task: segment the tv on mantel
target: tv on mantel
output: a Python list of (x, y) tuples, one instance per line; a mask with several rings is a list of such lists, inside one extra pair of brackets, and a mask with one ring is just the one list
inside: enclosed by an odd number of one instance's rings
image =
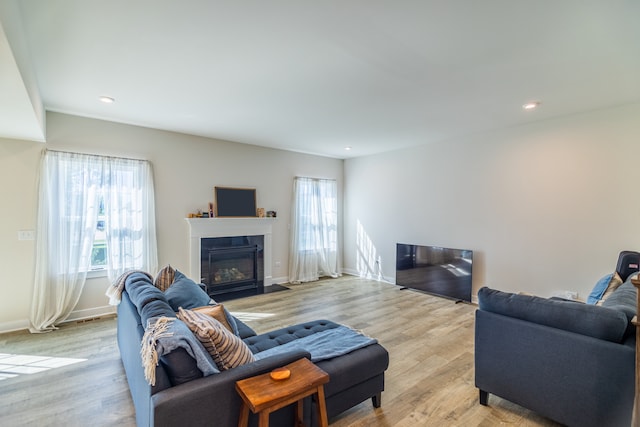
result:
[(216, 212), (216, 217), (257, 217), (256, 198), (256, 190), (247, 188), (215, 187), (214, 191)]

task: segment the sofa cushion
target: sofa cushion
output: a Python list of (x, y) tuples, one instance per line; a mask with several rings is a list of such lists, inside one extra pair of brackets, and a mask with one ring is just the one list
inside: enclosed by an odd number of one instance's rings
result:
[(140, 315), (144, 307), (149, 303), (157, 300), (168, 304), (168, 301), (164, 293), (154, 287), (150, 278), (144, 274), (135, 272), (128, 276), (125, 283), (125, 288), (131, 301), (136, 307)]
[(202, 313), (214, 318), (220, 322), (225, 328), (237, 336), (238, 334), (238, 328), (236, 324), (235, 320), (231, 314), (226, 310), (222, 304), (216, 304), (193, 308), (192, 310)]
[(597, 281), (594, 287), (588, 297), (586, 303), (589, 304), (595, 304), (599, 302), (603, 297), (610, 285), (615, 288), (623, 282), (617, 272), (616, 272), (605, 275)]
[(329, 329), (336, 328), (341, 325), (327, 320), (317, 320), (295, 325), (259, 335), (246, 338), (244, 341), (249, 347), (254, 354), (262, 352), (275, 347), (312, 334)]
[(177, 312), (180, 307), (187, 309), (208, 305), (212, 300), (209, 296), (201, 287), (176, 269), (174, 281), (169, 288), (164, 292), (170, 306)]
[(571, 301), (559, 301), (535, 296), (514, 294), (483, 287), (478, 292), (479, 309), (531, 322), (613, 342), (622, 342), (629, 323), (627, 317), (623, 312), (606, 307), (578, 303)]
[(230, 332), (214, 318), (202, 313), (190, 310), (186, 310), (180, 307), (177, 316), (184, 322), (200, 341), (211, 356), (221, 371), (230, 369), (256, 361), (248, 346), (241, 339)]
[(233, 317), (238, 329), (238, 334), (237, 334), (240, 338), (244, 340), (246, 338), (252, 337), (257, 335), (255, 331), (241, 320), (234, 316)]
[(168, 289), (175, 280), (175, 276), (176, 270), (169, 265), (159, 271), (156, 277), (154, 282), (154, 286), (164, 292)]
[(175, 349), (167, 354), (161, 356), (159, 360), (166, 372), (172, 387), (181, 384), (203, 377), (203, 374), (198, 367), (194, 358), (190, 356), (184, 348), (179, 347)]
[(141, 309), (139, 313), (141, 319), (141, 323), (145, 328), (148, 323), (148, 319), (154, 318), (165, 317), (175, 318), (176, 314), (175, 313), (166, 301), (161, 300), (157, 299), (149, 302)]

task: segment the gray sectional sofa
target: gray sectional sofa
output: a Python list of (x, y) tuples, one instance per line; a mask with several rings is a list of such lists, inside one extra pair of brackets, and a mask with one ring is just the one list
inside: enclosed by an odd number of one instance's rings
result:
[(475, 338), (475, 383), (479, 390), (479, 402), (487, 406), (489, 394), (494, 394), (568, 426), (590, 427), (613, 426), (630, 426), (634, 395), (636, 342), (634, 326), (630, 322), (636, 313), (637, 295), (635, 288), (628, 279), (607, 298), (601, 306), (503, 292), (484, 287), (478, 291), (479, 308), (476, 313)]
[[(141, 345), (148, 320), (161, 316), (176, 317), (177, 305), (200, 305), (203, 298), (208, 301), (208, 294), (194, 289), (187, 279), (163, 292), (154, 286), (148, 275), (136, 272), (127, 276), (118, 307), (117, 340), (135, 408), (137, 426), (237, 426), (241, 401), (235, 389), (235, 381), (268, 372), (303, 357), (311, 358), (310, 353), (303, 349), (292, 348), (222, 372), (204, 376), (196, 361), (184, 348), (178, 347), (160, 357), (155, 372), (155, 385), (147, 383), (141, 357)], [(330, 375), (330, 382), (325, 385), (326, 406), (329, 419), (362, 402), (372, 398), (373, 407), (379, 407), (384, 386), (384, 374), (389, 362), (389, 354), (377, 341), (350, 352), (315, 363)], [(258, 335), (248, 326), (236, 318), (232, 318), (239, 336), (255, 354), (265, 352), (317, 333), (340, 327), (336, 323), (326, 320), (317, 320)], [(271, 414), (271, 426), (292, 425), (293, 409), (288, 407)], [(315, 403), (308, 397), (304, 404), (304, 415), (308, 425), (317, 426)], [(251, 425), (257, 424), (252, 414)], [(194, 298), (200, 300), (189, 302)]]

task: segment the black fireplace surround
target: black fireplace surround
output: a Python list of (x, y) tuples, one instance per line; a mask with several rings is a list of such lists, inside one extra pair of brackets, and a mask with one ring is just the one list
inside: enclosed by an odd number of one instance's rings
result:
[(208, 294), (215, 299), (220, 300), (237, 295), (238, 293), (259, 294), (264, 292), (264, 235), (244, 236), (205, 238), (201, 238), (201, 282), (206, 285)]

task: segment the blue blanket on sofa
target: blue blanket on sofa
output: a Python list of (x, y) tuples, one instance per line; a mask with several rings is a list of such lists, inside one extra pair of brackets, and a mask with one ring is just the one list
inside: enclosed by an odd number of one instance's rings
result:
[(255, 354), (255, 358), (259, 360), (263, 358), (296, 350), (301, 350), (309, 352), (311, 356), (311, 361), (316, 362), (329, 359), (343, 355), (364, 347), (377, 343), (377, 340), (364, 335), (348, 327), (341, 326), (316, 333), (269, 349)]

